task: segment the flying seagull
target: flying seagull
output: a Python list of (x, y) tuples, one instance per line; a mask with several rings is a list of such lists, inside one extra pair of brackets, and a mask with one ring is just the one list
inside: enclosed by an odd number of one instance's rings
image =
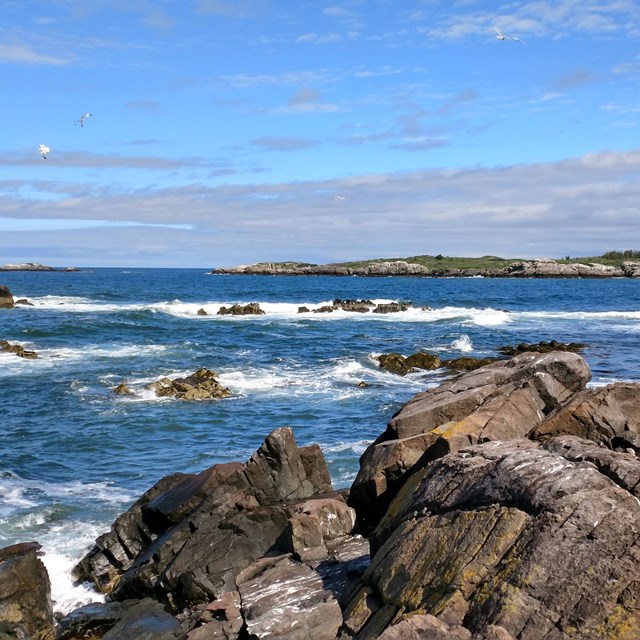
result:
[(343, 201), (345, 200), (345, 196), (337, 195), (335, 197), (335, 201), (338, 202)]
[(499, 28), (494, 26), (493, 28), (496, 32), (496, 38), (499, 40), (508, 40), (521, 43), (521, 44), (526, 45), (524, 41), (519, 38), (515, 36), (503, 33)]
[(39, 147), (39, 150), (45, 160), (47, 159), (47, 155), (45, 154), (49, 153), (50, 149), (49, 147), (43, 144), (42, 143)]
[(82, 128), (86, 119), (92, 116), (92, 114), (88, 112), (86, 112), (76, 121), (75, 122), (80, 124), (80, 125)]

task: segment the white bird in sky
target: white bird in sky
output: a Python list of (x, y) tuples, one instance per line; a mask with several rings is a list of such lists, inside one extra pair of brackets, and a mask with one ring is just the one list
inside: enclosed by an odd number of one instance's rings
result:
[(496, 32), (496, 38), (499, 40), (509, 40), (520, 43), (526, 45), (524, 41), (517, 37), (512, 35), (503, 33), (499, 28), (494, 26), (493, 28)]
[(88, 112), (85, 112), (76, 122), (77, 124), (78, 122), (82, 128), (86, 119), (92, 116), (92, 114)]
[(48, 159), (47, 158), (46, 154), (49, 153), (50, 149), (49, 147), (43, 144), (42, 143), (39, 147), (39, 150), (42, 155), (44, 159)]
[(343, 201), (345, 200), (345, 196), (337, 195), (335, 197), (335, 201), (338, 202)]

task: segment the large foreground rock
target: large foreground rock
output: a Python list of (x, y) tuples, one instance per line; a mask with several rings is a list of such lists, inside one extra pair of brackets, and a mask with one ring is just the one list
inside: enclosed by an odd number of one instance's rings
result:
[(46, 570), (38, 555), (40, 547), (38, 543), (33, 542), (14, 545), (0, 549), (0, 639), (9, 639), (54, 640), (54, 625), (49, 578)]
[(612, 454), (627, 465), (630, 476), (640, 480), (640, 463), (633, 455), (610, 452), (588, 441), (566, 436), (540, 444), (522, 438), (463, 448), (436, 460), (411, 477), (393, 501), (375, 533), (375, 553), (361, 589), (348, 606), (345, 623), (352, 637), (368, 638), (372, 632), (410, 620), (414, 613), (434, 615), (462, 637), (460, 628), (484, 638), (491, 624), (504, 637), (543, 640), (592, 640), (640, 638), (640, 507), (637, 484), (630, 483), (629, 490), (619, 485), (615, 474), (608, 477), (597, 469), (609, 466)]
[[(298, 447), (289, 428), (274, 430), (248, 462), (217, 465), (198, 474), (178, 474), (162, 479), (119, 518), (75, 570), (79, 578), (92, 580), (112, 600), (68, 622), (63, 640), (140, 637), (156, 628), (159, 639), (204, 640), (414, 640), (637, 640), (640, 636), (640, 464), (634, 444), (638, 432), (640, 385), (627, 383), (586, 390), (590, 372), (582, 357), (569, 352), (527, 353), (473, 371), (416, 396), (394, 416), (384, 432), (361, 458), (361, 469), (351, 491), (333, 491), (320, 447)], [(354, 534), (354, 506), (369, 540)]]
[[(238, 573), (270, 550), (290, 551), (285, 533), (299, 502), (332, 492), (331, 482), (321, 450), (317, 445), (298, 449), (291, 428), (279, 428), (271, 434), (248, 462), (216, 465), (198, 474), (171, 476), (162, 480), (115, 522), (111, 531), (98, 539), (96, 545), (75, 569), (78, 580), (89, 580), (115, 600), (154, 597), (176, 612), (199, 603), (209, 602), (236, 588), (235, 579)], [(353, 515), (349, 523), (348, 534), (353, 527)], [(330, 493), (341, 502), (341, 495)]]
[(527, 352), (508, 360), (495, 362), (415, 396), (394, 415), (383, 434), (365, 451), (361, 459), (359, 472), (351, 489), (349, 504), (356, 509), (361, 526), (367, 531), (374, 527), (410, 470), (415, 472), (418, 462), (422, 466), (430, 460), (469, 445), (486, 441), (524, 437), (551, 413), (578, 392), (584, 389), (591, 376), (589, 368), (579, 355), (568, 352), (535, 353)]

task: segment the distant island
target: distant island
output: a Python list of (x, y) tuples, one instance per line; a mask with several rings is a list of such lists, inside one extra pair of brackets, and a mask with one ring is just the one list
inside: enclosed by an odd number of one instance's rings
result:
[(287, 262), (259, 263), (226, 268), (213, 268), (210, 274), (283, 275), (320, 275), (376, 277), (401, 276), (418, 277), (456, 277), (563, 278), (640, 278), (640, 251), (608, 251), (601, 256), (586, 258), (572, 258), (568, 256), (561, 259), (540, 258), (531, 260), (509, 259), (492, 256), (473, 258), (423, 255), (403, 258), (375, 259), (356, 262), (333, 263), (320, 265), (300, 262)]
[(58, 272), (76, 272), (80, 270), (78, 268), (70, 267), (59, 268), (35, 263), (19, 263), (15, 264), (0, 265), (0, 271), (44, 271), (49, 272), (53, 271)]

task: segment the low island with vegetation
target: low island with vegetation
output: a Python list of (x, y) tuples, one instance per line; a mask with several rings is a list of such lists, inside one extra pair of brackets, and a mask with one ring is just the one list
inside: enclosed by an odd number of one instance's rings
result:
[(600, 256), (579, 258), (567, 256), (559, 259), (540, 258), (529, 260), (514, 258), (505, 258), (489, 255), (478, 257), (460, 257), (421, 255), (402, 258), (383, 258), (321, 265), (301, 262), (265, 262), (226, 268), (213, 268), (211, 274), (290, 275), (380, 276), (443, 277), (518, 277), (539, 278), (562, 277), (606, 278), (617, 277), (640, 277), (640, 250), (608, 251)]

